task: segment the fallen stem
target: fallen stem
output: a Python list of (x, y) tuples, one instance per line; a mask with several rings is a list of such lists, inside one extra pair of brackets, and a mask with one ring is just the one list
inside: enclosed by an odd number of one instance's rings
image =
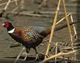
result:
[(77, 50), (75, 50), (65, 53), (61, 52), (55, 55), (50, 56), (52, 57), (47, 58), (41, 62), (43, 63), (51, 59), (56, 58), (60, 56), (64, 56), (67, 55), (77, 52)]

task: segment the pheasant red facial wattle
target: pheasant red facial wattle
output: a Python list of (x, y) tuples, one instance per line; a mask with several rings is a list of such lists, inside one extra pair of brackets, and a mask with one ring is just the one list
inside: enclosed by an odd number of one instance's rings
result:
[(10, 24), (9, 22), (5, 22), (1, 25), (7, 28), (11, 25)]

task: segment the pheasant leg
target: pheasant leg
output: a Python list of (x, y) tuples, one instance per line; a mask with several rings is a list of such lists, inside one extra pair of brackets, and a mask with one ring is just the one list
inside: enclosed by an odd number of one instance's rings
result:
[(13, 63), (16, 63), (21, 55), (25, 49), (24, 46), (22, 49), (15, 60), (15, 62)]

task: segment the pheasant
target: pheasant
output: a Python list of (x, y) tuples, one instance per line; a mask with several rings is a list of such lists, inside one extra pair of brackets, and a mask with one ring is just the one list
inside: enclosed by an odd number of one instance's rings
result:
[[(26, 52), (29, 53), (31, 47), (32, 48), (34, 49), (36, 54), (37, 54), (36, 59), (38, 57), (38, 53), (36, 49), (37, 46), (41, 43), (42, 43), (43, 39), (48, 35), (49, 35), (51, 31), (51, 27), (46, 27), (48, 28), (37, 26), (31, 26), (24, 28), (15, 27), (9, 22), (5, 22), (1, 25), (6, 28), (7, 28), (7, 31), (10, 36), (17, 42), (21, 43), (25, 48), (23, 48), (17, 57), (15, 61), (15, 63), (16, 63), (16, 62), (19, 58), (24, 49), (26, 48)], [(63, 26), (55, 28), (55, 31), (57, 31), (66, 27), (67, 27), (67, 24), (64, 24)], [(70, 24), (70, 25), (74, 24), (77, 22), (73, 22), (71, 23)], [(26, 60), (26, 55), (25, 58)]]

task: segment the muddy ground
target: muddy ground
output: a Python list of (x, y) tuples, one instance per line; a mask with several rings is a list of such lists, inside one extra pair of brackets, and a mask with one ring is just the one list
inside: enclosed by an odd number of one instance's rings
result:
[[(35, 26), (42, 26), (47, 27), (51, 26), (51, 20), (52, 22), (54, 18), (54, 14), (48, 14), (50, 13), (46, 14), (44, 12), (44, 15), (48, 15), (50, 16), (49, 18), (43, 17), (36, 17), (32, 16), (31, 18), (31, 16), (17, 15), (12, 15), (14, 14), (9, 15), (9, 16), (11, 20), (3, 18), (0, 18), (0, 63), (13, 63), (14, 60), (18, 54), (22, 47), (18, 47), (12, 48), (9, 47), (11, 44), (15, 42), (7, 33), (7, 30), (3, 27), (1, 25), (3, 22), (8, 21), (12, 23), (14, 23), (12, 24), (16, 27), (20, 27)], [(35, 4), (34, 5), (33, 0), (26, 0), (25, 3), (25, 4), (24, 8), (26, 9), (25, 13), (28, 11), (44, 11), (55, 12), (56, 10), (57, 2), (58, 2), (57, 0), (55, 1), (56, 0), (52, 1), (50, 0), (48, 4), (48, 7), (43, 7), (42, 9), (38, 9), (38, 5), (40, 4)], [(54, 46), (54, 43), (57, 42), (61, 42), (65, 44), (68, 43), (70, 43), (70, 39), (69, 35), (68, 28), (65, 28), (59, 31), (55, 32), (54, 37), (54, 39), (51, 45), (52, 46)], [(10, 12), (21, 3), (20, 2), (19, 0), (18, 5), (14, 5), (16, 4), (14, 2), (9, 5), (8, 10), (7, 8), (5, 15), (4, 13), (4, 17), (8, 11), (8, 13)], [(38, 52), (40, 52), (45, 53), (46, 51), (47, 45), (47, 41), (46, 44), (45, 42), (43, 46), (38, 45), (40, 46), (37, 47)], [(31, 49), (30, 54), (33, 54), (32, 58), (33, 56), (33, 58), (35, 57), (34, 53), (35, 54), (33, 49)], [(33, 63), (31, 62), (37, 63), (38, 63), (38, 61), (36, 62), (35, 61), (30, 59), (27, 63)], [(61, 13), (58, 18), (58, 20), (63, 17), (63, 13)], [(1, 2), (0, 0), (0, 4), (5, 2), (8, 0), (2, 0)], [(0, 5), (0, 9), (3, 9), (5, 5), (1, 6)], [(67, 0), (66, 4), (67, 3), (71, 3), (72, 2)], [(21, 60), (18, 62), (21, 63), (23, 62), (21, 57)], [(48, 37), (43, 40), (49, 39), (49, 35)], [(53, 54), (53, 50), (49, 53), (52, 54)], [(76, 18), (74, 14), (73, 18), (76, 20), (75, 18)], [(64, 22), (59, 25), (60, 27)], [(19, 11), (19, 9), (15, 11), (15, 12)], [(62, 9), (61, 12), (63, 11)], [(24, 12), (23, 10), (22, 12)]]

